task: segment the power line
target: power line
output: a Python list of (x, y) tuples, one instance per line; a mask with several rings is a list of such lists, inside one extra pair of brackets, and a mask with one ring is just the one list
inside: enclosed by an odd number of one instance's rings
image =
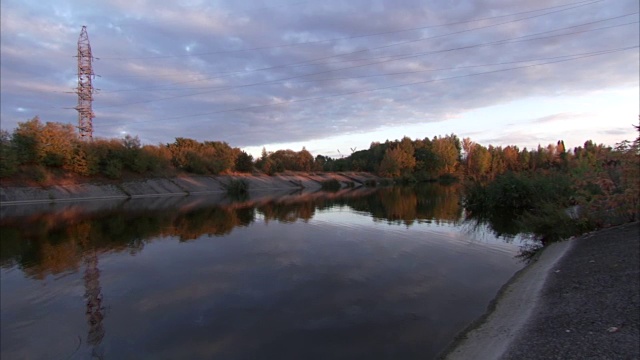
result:
[(482, 18), (454, 22), (442, 24), (432, 25), (379, 32), (359, 35), (328, 39), (285, 44), (241, 49), (209, 52), (188, 54), (138, 57), (102, 57), (101, 60), (126, 60), (149, 59), (157, 59), (202, 56), (251, 51), (272, 49), (329, 42), (333, 42), (368, 37), (393, 34), (397, 33), (414, 31), (447, 26), (457, 25), (500, 18), (519, 15), (552, 9), (582, 4), (581, 6), (593, 4), (601, 1), (586, 0), (578, 2), (541, 8), (533, 10)]
[[(499, 45), (506, 43), (513, 43), (517, 42), (551, 38), (560, 36), (564, 36), (593, 31), (609, 29), (609, 28), (623, 26), (636, 23), (632, 22), (594, 29), (590, 29), (540, 38), (525, 39), (525, 38), (585, 26), (616, 19), (638, 14), (638, 12), (626, 14), (575, 25), (560, 28), (537, 33), (520, 36), (512, 38), (489, 42), (446, 49), (427, 52), (404, 54), (346, 60), (328, 63), (333, 64), (344, 62), (384, 59), (386, 60), (366, 64), (362, 64), (335, 69), (326, 70), (313, 73), (298, 75), (287, 78), (262, 82), (258, 84), (268, 83), (292, 79), (302, 77), (312, 76), (327, 73), (374, 65), (416, 57), (451, 51), (468, 49), (476, 47)], [(155, 91), (176, 90), (185, 88), (175, 88), (171, 89), (161, 88), (156, 89), (156, 86), (153, 87), (105, 91), (104, 93), (124, 92), (146, 90), (150, 89)], [(220, 77), (212, 77), (210, 78), (190, 81), (182, 83), (188, 83), (216, 79)], [(235, 86), (225, 87), (226, 88), (232, 88)], [(241, 87), (245, 85), (238, 85)]]
[(306, 64), (312, 64), (317, 61), (325, 60), (338, 57), (375, 50), (422, 41), (463, 33), (489, 28), (544, 16), (551, 14), (574, 9), (580, 7), (597, 3), (603, 0), (596, 0), (584, 4), (571, 7), (565, 9), (557, 10), (545, 13), (495, 24), (487, 25), (455, 32), (428, 37), (422, 37), (418, 39), (406, 40), (406, 41), (360, 50), (313, 59), (300, 62), (273, 66), (251, 70), (232, 72), (217, 76), (203, 79), (177, 82), (169, 83), (163, 85), (137, 89), (151, 89), (162, 86), (178, 85), (180, 84), (196, 82), (225, 77), (235, 74), (246, 73), (276, 69)]
[[(472, 68), (494, 66), (511, 64), (571, 57), (580, 55), (600, 53), (600, 50), (595, 52), (591, 52), (576, 54), (562, 55), (550, 57), (502, 62), (450, 67), (398, 72), (367, 75), (332, 78), (303, 80), (292, 82), (295, 84), (314, 82), (324, 82), (340, 80), (350, 80), (367, 78), (393, 76), (415, 74), (429, 72), (456, 70)], [(199, 95), (239, 88), (278, 84), (288, 82), (293, 78), (286, 79), (281, 79), (264, 82), (240, 85), (221, 87), (181, 88), (182, 89), (160, 89), (163, 90), (188, 90), (209, 89), (212, 91), (176, 96), (176, 98), (190, 96)], [(165, 98), (124, 104), (114, 106), (125, 106), (142, 103), (158, 101), (171, 99), (175, 97), (169, 97)], [(308, 76), (303, 74), (301, 77)], [(111, 107), (107, 106), (100, 109)]]
[[(425, 53), (413, 54), (399, 59), (395, 59), (360, 65), (334, 70), (329, 70), (312, 74), (300, 75), (286, 78), (257, 83), (216, 88), (203, 92), (166, 97), (158, 99), (146, 100), (124, 104), (119, 104), (101, 107), (100, 109), (115, 107), (119, 107), (152, 102), (169, 100), (177, 98), (181, 98), (206, 94), (237, 88), (274, 84), (298, 78), (325, 73), (358, 67), (362, 67), (372, 65), (393, 61), (401, 60), (438, 53), (477, 47), (499, 45), (510, 44), (518, 42), (540, 40), (563, 36), (573, 35), (579, 33), (595, 31), (638, 23), (637, 21), (628, 23), (599, 28), (586, 30), (570, 33), (553, 35), (551, 36), (527, 39), (521, 39), (528, 37), (543, 34), (541, 33), (527, 35), (509, 39), (480, 44), (476, 44), (457, 48), (443, 50)], [(322, 79), (313, 79), (308, 82), (318, 81), (322, 81)], [(542, 33), (554, 32), (559, 30), (552, 30)]]
[(210, 115), (246, 110), (297, 103), (352, 95), (369, 92), (392, 89), (402, 87), (418, 85), (440, 81), (450, 80), (483, 75), (521, 69), (570, 61), (617, 52), (638, 48), (640, 46), (636, 45), (628, 47), (615, 49), (610, 51), (602, 52), (576, 57), (569, 59), (557, 60), (544, 63), (521, 66), (476, 73), (462, 75), (445, 78), (427, 80), (403, 84), (394, 85), (378, 88), (352, 91), (337, 94), (333, 94), (316, 97), (306, 98), (287, 101), (276, 103), (256, 105), (229, 109), (220, 110), (211, 112), (172, 117), (157, 119), (146, 121), (139, 121), (135, 124), (153, 122), (182, 119)]

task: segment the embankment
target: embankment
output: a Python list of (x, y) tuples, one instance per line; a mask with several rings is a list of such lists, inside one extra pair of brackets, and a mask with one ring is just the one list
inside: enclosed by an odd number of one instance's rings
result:
[(272, 176), (262, 175), (189, 176), (182, 176), (170, 178), (163, 178), (145, 179), (115, 184), (103, 184), (91, 183), (55, 185), (48, 187), (0, 187), (0, 205), (5, 206), (23, 204), (115, 199), (140, 198), (170, 196), (184, 196), (188, 195), (226, 193), (226, 187), (232, 180), (242, 180), (248, 182), (249, 193), (276, 191), (293, 191), (314, 192), (321, 189), (323, 181), (334, 179), (340, 182), (342, 187), (361, 186), (368, 181), (379, 182), (379, 178), (367, 173), (346, 172), (342, 173), (280, 174)]

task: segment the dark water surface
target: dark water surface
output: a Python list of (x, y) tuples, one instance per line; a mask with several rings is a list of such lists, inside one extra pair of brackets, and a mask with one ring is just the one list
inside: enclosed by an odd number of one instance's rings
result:
[(219, 197), (162, 198), (107, 202), (2, 207), (1, 230), (1, 359), (431, 359), (441, 352), (459, 331), (483, 313), (496, 292), (523, 264), (514, 258), (519, 246), (498, 239), (489, 231), (464, 224), (457, 188), (434, 185), (417, 188), (356, 189), (335, 193), (294, 194), (281, 197), (255, 197), (238, 203)]

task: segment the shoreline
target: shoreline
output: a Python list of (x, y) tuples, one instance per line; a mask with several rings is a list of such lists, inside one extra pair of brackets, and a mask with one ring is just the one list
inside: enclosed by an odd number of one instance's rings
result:
[[(576, 303), (583, 303), (570, 297), (572, 289), (579, 287), (574, 284), (576, 278), (586, 277), (585, 283), (593, 277), (599, 277), (612, 269), (604, 268), (592, 273), (587, 268), (597, 260), (590, 260), (573, 266), (578, 270), (571, 273), (562, 271), (571, 264), (579, 251), (595, 258), (599, 256), (598, 245), (603, 246), (611, 244), (599, 244), (593, 245), (593, 241), (606, 241), (610, 238), (615, 238), (622, 246), (619, 252), (629, 248), (628, 244), (636, 241), (635, 248), (637, 258), (638, 227), (640, 223), (634, 222), (592, 232), (560, 242), (554, 243), (544, 249), (524, 268), (515, 274), (499, 291), (487, 308), (486, 312), (459, 334), (440, 355), (438, 359), (488, 359), (517, 358), (526, 354), (530, 358), (538, 359), (567, 357), (555, 357), (560, 350), (572, 355), (578, 345), (557, 336), (571, 333), (570, 326), (564, 324), (555, 326), (565, 330), (559, 331), (552, 330), (548, 323), (563, 312), (571, 312), (574, 308), (583, 309)], [(629, 327), (632, 337), (637, 338), (638, 327), (637, 310), (636, 319), (632, 319)], [(541, 338), (537, 343), (544, 343), (550, 350), (543, 350), (529, 343), (536, 343), (531, 339)], [(592, 313), (601, 313), (603, 303), (596, 301)], [(631, 267), (631, 272), (639, 273), (637, 262), (629, 266), (630, 260), (622, 266)], [(602, 290), (597, 282), (589, 289), (596, 293)], [(607, 343), (607, 339), (599, 339), (602, 347), (617, 346)], [(580, 322), (579, 316), (587, 317), (579, 313), (571, 315), (575, 321)], [(625, 308), (638, 306), (636, 304), (621, 304)], [(557, 314), (548, 315), (552, 307)], [(556, 301), (553, 307), (547, 303)], [(628, 268), (622, 271), (628, 273)]]

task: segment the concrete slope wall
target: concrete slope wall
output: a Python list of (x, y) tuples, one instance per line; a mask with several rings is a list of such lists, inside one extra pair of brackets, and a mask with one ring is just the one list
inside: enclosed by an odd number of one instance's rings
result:
[(49, 203), (73, 201), (78, 200), (119, 199), (149, 197), (224, 193), (228, 184), (234, 180), (242, 180), (248, 182), (250, 192), (263, 191), (278, 191), (299, 190), (305, 192), (312, 192), (320, 190), (323, 181), (334, 179), (339, 180), (344, 188), (351, 184), (359, 187), (367, 180), (379, 180), (376, 176), (364, 173), (319, 173), (315, 174), (279, 174), (274, 176), (260, 175), (186, 176), (171, 178), (164, 178), (148, 179), (117, 184), (88, 184), (60, 185), (49, 187), (0, 187), (0, 205), (6, 205), (32, 203)]

